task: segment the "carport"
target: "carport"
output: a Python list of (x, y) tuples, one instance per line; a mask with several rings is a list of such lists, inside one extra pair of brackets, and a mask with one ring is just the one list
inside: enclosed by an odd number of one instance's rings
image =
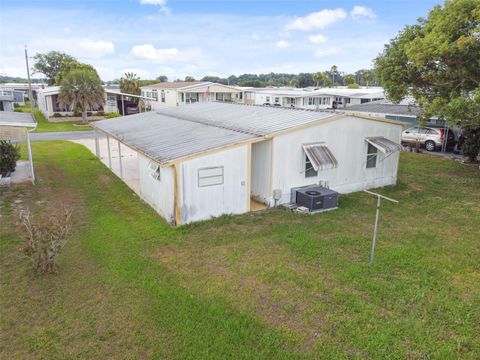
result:
[[(26, 142), (27, 146), (28, 160), (28, 164), (26, 172), (29, 173), (32, 184), (35, 184), (35, 177), (29, 132), (29, 130), (32, 130), (36, 128), (37, 124), (31, 113), (25, 113), (5, 111), (0, 111), (0, 140), (6, 140), (16, 142)], [(23, 168), (18, 166), (19, 161), (17, 164), (17, 170), (12, 174), (18, 175), (17, 171), (21, 172)]]

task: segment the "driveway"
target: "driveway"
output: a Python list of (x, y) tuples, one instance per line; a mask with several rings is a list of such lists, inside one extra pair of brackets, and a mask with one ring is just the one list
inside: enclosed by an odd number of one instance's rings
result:
[(94, 134), (93, 130), (87, 130), (85, 131), (78, 131), (56, 132), (48, 132), (30, 133), (30, 138), (32, 141), (49, 140), (69, 140), (92, 139), (94, 138)]

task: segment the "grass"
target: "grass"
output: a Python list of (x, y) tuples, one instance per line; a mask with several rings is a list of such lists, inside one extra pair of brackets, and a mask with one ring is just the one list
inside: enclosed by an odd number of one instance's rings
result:
[[(480, 175), (478, 169), (428, 155), (402, 153), (398, 186), (378, 190), (401, 201), (398, 205), (383, 203), (376, 262), (373, 267), (368, 264), (375, 199), (362, 193), (341, 196), (339, 210), (313, 216), (295, 214), (281, 209), (232, 217), (228, 216), (175, 229), (167, 225), (85, 149), (79, 145), (63, 142), (34, 142), (33, 149), (39, 181), (37, 186), (16, 187), (3, 193), (0, 211), (1, 331), (0, 358), (137, 358), (214, 359), (237, 358), (276, 359), (309, 358), (476, 359), (480, 351), (480, 243), (477, 236), (480, 219)], [(40, 277), (31, 273), (25, 260), (17, 256), (17, 248), (23, 242), (15, 225), (15, 211), (27, 205), (39, 211), (46, 207), (45, 200), (53, 207), (64, 201), (75, 209), (75, 235), (60, 258), (60, 273)]]
[[(38, 125), (37, 124), (36, 132), (52, 132), (75, 131), (88, 130), (93, 129), (88, 125), (83, 125), (81, 121), (77, 122), (68, 121), (62, 122), (49, 122), (48, 120), (38, 108), (34, 108), (34, 115)], [(31, 113), (31, 106), (29, 101), (25, 101), (25, 105), (15, 107), (15, 112), (22, 112)]]

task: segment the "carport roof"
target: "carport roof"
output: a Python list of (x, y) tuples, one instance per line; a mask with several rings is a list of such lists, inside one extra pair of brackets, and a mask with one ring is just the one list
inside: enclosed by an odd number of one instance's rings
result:
[(0, 126), (5, 126), (28, 127), (36, 127), (37, 123), (35, 121), (31, 113), (25, 113), (9, 111), (0, 111)]

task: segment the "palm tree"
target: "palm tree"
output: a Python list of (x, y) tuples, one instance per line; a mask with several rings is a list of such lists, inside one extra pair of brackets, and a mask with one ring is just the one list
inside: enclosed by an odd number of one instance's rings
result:
[(141, 92), (139, 82), (140, 78), (134, 73), (132, 72), (128, 72), (123, 75), (125, 76), (120, 79), (120, 88), (121, 92), (129, 94), (138, 95), (140, 95)]
[(318, 87), (320, 82), (323, 82), (325, 79), (325, 74), (322, 72), (317, 72), (313, 74), (313, 77), (316, 82), (316, 86)]
[(294, 87), (298, 87), (299, 85), (299, 80), (296, 78), (292, 78), (294, 79), (290, 80), (290, 86)]
[(333, 86), (335, 86), (335, 75), (336, 75), (338, 71), (338, 67), (335, 65), (334, 64), (331, 68), (332, 78)]
[(61, 84), (59, 96), (59, 104), (64, 107), (71, 108), (79, 107), (82, 112), (82, 123), (88, 123), (87, 116), (87, 111), (90, 109), (95, 109), (104, 106), (105, 102), (105, 92), (101, 81), (96, 72), (84, 69), (74, 69), (63, 77)]
[(374, 80), (373, 79), (373, 73), (370, 71), (365, 71), (363, 74), (363, 79), (366, 84), (367, 89), (368, 88), (370, 81)]

